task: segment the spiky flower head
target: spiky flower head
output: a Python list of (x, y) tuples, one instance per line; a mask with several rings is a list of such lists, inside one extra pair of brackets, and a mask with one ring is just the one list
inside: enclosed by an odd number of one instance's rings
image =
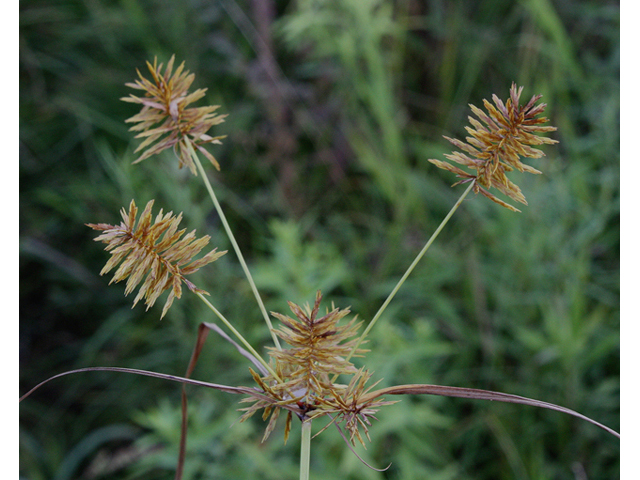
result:
[[(267, 438), (273, 429), (281, 407), (289, 410), (285, 431), (285, 442), (290, 429), (291, 413), (295, 412), (301, 419), (313, 418), (324, 415), (339, 412), (348, 416), (357, 411), (366, 416), (373, 411), (364, 407), (360, 411), (353, 401), (355, 393), (360, 391), (365, 382), (356, 381), (349, 385), (336, 384), (331, 377), (341, 374), (356, 376), (360, 379), (362, 375), (346, 358), (358, 342), (354, 338), (361, 323), (355, 318), (340, 326), (338, 322), (349, 314), (351, 310), (332, 307), (325, 315), (319, 316), (322, 294), (318, 291), (312, 309), (308, 304), (303, 308), (291, 302), (287, 302), (295, 318), (273, 312), (272, 315), (283, 323), (275, 333), (292, 347), (288, 349), (269, 348), (269, 354), (275, 363), (274, 368), (277, 378), (271, 375), (260, 376), (251, 370), (252, 375), (265, 397), (260, 399), (252, 398), (245, 399), (251, 406), (244, 409), (243, 422), (260, 409), (264, 409), (263, 420), (271, 416), (263, 440)], [(355, 355), (360, 356), (366, 350), (356, 348)], [(346, 427), (350, 430), (357, 427), (357, 422)]]
[(450, 171), (463, 179), (455, 184), (474, 182), (474, 193), (480, 193), (495, 202), (513, 211), (520, 211), (499, 199), (488, 191), (492, 186), (510, 198), (526, 205), (526, 200), (519, 187), (507, 178), (506, 173), (515, 169), (521, 172), (540, 174), (538, 170), (521, 162), (520, 157), (539, 158), (545, 155), (542, 151), (530, 146), (559, 143), (555, 140), (539, 136), (540, 133), (555, 131), (556, 127), (540, 125), (549, 121), (544, 117), (537, 117), (545, 110), (546, 104), (536, 104), (542, 95), (536, 95), (523, 107), (519, 103), (523, 87), (518, 88), (514, 82), (510, 90), (510, 98), (504, 103), (494, 94), (492, 98), (495, 105), (483, 99), (487, 113), (471, 104), (471, 109), (478, 119), (469, 116), (469, 121), (474, 128), (465, 127), (470, 136), (466, 138), (467, 143), (444, 136), (448, 141), (467, 154), (458, 151), (444, 157), (477, 172), (472, 174), (446, 162), (433, 159), (428, 160), (440, 168)]
[(309, 414), (310, 418), (323, 415), (335, 415), (332, 422), (343, 425), (349, 433), (349, 440), (353, 446), (356, 438), (366, 448), (365, 444), (359, 430), (361, 427), (370, 442), (371, 440), (367, 428), (371, 425), (371, 418), (376, 419), (375, 415), (380, 407), (397, 403), (397, 401), (386, 401), (380, 397), (366, 398), (371, 390), (380, 383), (381, 379), (369, 386), (365, 386), (373, 374), (363, 368), (354, 374), (346, 388), (332, 389), (332, 395), (319, 401), (321, 406)]
[(121, 209), (122, 221), (118, 226), (103, 223), (86, 225), (93, 229), (104, 232), (93, 240), (108, 244), (105, 248), (112, 256), (101, 271), (100, 276), (107, 273), (120, 264), (110, 283), (117, 282), (127, 279), (125, 295), (131, 293), (146, 275), (145, 279), (134, 301), (134, 307), (143, 297), (148, 310), (165, 290), (171, 290), (163, 309), (161, 319), (165, 315), (175, 298), (181, 298), (182, 292), (181, 286), (183, 282), (191, 291), (209, 295), (206, 291), (197, 288), (186, 276), (195, 272), (203, 266), (216, 260), (226, 253), (213, 250), (198, 260), (192, 260), (210, 241), (209, 235), (197, 239), (194, 230), (183, 237), (186, 229), (177, 230), (183, 214), (174, 217), (173, 212), (163, 214), (162, 208), (154, 220), (152, 216), (153, 199), (148, 202), (136, 225), (138, 210), (133, 199), (128, 210)]
[[(324, 315), (318, 316), (322, 295), (318, 290), (313, 308), (306, 305), (304, 309), (290, 301), (288, 304), (295, 318), (274, 312), (271, 314), (283, 324), (274, 333), (292, 347), (284, 350), (269, 347), (269, 354), (276, 362), (276, 372), (280, 369), (287, 380), (276, 387), (283, 391), (291, 391), (297, 396), (303, 396), (305, 402), (313, 402), (315, 397), (327, 394), (332, 385), (329, 376), (341, 374), (354, 374), (357, 370), (349, 361), (345, 360), (356, 343), (356, 339), (348, 340), (356, 335), (361, 322), (354, 318), (344, 325), (338, 326), (338, 322), (350, 313), (349, 309), (333, 308)], [(363, 349), (356, 353), (363, 353)]]
[(163, 74), (162, 71), (163, 64), (158, 65), (155, 57), (153, 65), (147, 61), (147, 66), (152, 76), (152, 80), (148, 80), (137, 70), (139, 78), (133, 83), (126, 83), (127, 86), (145, 92), (141, 98), (132, 94), (120, 100), (143, 105), (141, 112), (125, 121), (129, 123), (137, 123), (129, 130), (141, 132), (134, 138), (146, 138), (135, 151), (146, 149), (134, 163), (138, 163), (151, 156), (172, 147), (179, 160), (180, 169), (186, 164), (194, 175), (197, 175), (196, 167), (191, 155), (191, 150), (198, 149), (219, 170), (220, 166), (214, 157), (202, 146), (208, 143), (220, 144), (223, 136), (213, 137), (207, 134), (211, 127), (223, 122), (226, 115), (219, 115), (214, 113), (220, 106), (186, 107), (205, 96), (206, 89), (199, 89), (189, 94), (189, 88), (196, 77), (184, 69), (184, 62), (173, 72), (175, 55), (170, 59)]

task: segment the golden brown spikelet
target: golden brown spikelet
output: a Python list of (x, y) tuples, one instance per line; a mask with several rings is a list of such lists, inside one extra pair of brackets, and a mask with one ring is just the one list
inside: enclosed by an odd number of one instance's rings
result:
[[(263, 440), (267, 438), (274, 428), (278, 409), (286, 407), (290, 410), (285, 429), (285, 442), (290, 428), (292, 407), (301, 419), (308, 418), (315, 415), (339, 411), (333, 399), (341, 394), (348, 386), (333, 384), (329, 377), (338, 374), (354, 375), (358, 371), (346, 358), (357, 341), (350, 339), (356, 335), (361, 322), (356, 323), (356, 318), (339, 327), (338, 322), (350, 313), (349, 309), (341, 309), (333, 308), (323, 316), (318, 316), (322, 295), (318, 290), (313, 308), (307, 306), (303, 308), (291, 302), (289, 306), (295, 318), (272, 312), (283, 324), (275, 333), (292, 347), (285, 350), (270, 348), (269, 353), (275, 363), (274, 369), (279, 378), (268, 375), (261, 377), (251, 370), (251, 374), (262, 392), (270, 400), (251, 398), (244, 399), (248, 402), (253, 402), (251, 406), (242, 409), (245, 413), (242, 418), (243, 422), (257, 411), (264, 408), (263, 419), (271, 415)], [(358, 348), (356, 356), (366, 351)]]
[(165, 290), (171, 290), (163, 309), (161, 319), (165, 315), (175, 298), (180, 298), (182, 293), (181, 285), (183, 281), (191, 291), (205, 294), (209, 293), (199, 289), (191, 282), (184, 277), (195, 272), (203, 266), (216, 260), (227, 252), (213, 250), (198, 260), (192, 260), (209, 242), (209, 236), (196, 239), (195, 230), (184, 236), (186, 229), (177, 230), (183, 215), (173, 216), (173, 211), (163, 215), (162, 209), (153, 220), (152, 215), (153, 200), (148, 202), (136, 225), (138, 209), (132, 199), (128, 212), (123, 208), (121, 212), (123, 221), (118, 225), (102, 224), (87, 224), (90, 228), (105, 232), (94, 239), (107, 244), (105, 250), (111, 252), (111, 257), (100, 273), (104, 275), (120, 264), (110, 283), (117, 282), (127, 279), (125, 295), (131, 293), (136, 287), (146, 277), (134, 301), (134, 307), (143, 297), (148, 310)]
[(137, 71), (139, 78), (133, 83), (126, 83), (129, 87), (144, 91), (144, 97), (139, 97), (132, 94), (120, 100), (132, 103), (137, 103), (143, 106), (138, 114), (125, 121), (129, 123), (137, 123), (129, 130), (141, 132), (135, 138), (146, 138), (135, 151), (138, 152), (147, 148), (134, 163), (137, 163), (164, 150), (172, 147), (179, 160), (180, 169), (186, 164), (194, 175), (198, 175), (188, 145), (202, 153), (219, 171), (220, 167), (216, 160), (202, 145), (209, 143), (219, 143), (224, 136), (211, 137), (207, 133), (211, 127), (223, 122), (226, 115), (219, 115), (214, 113), (220, 106), (209, 106), (193, 108), (187, 108), (188, 105), (204, 97), (206, 89), (199, 89), (189, 94), (188, 90), (196, 76), (184, 70), (184, 62), (173, 72), (175, 56), (171, 56), (163, 75), (162, 70), (163, 64), (158, 65), (155, 58), (153, 65), (147, 62), (148, 68), (152, 76), (152, 81), (148, 80)]
[(492, 97), (494, 104), (484, 99), (486, 113), (473, 105), (469, 106), (478, 119), (469, 116), (469, 121), (474, 128), (465, 127), (470, 136), (466, 137), (467, 143), (444, 136), (447, 140), (465, 153), (456, 151), (444, 157), (477, 172), (475, 174), (469, 173), (449, 163), (433, 159), (428, 160), (438, 167), (452, 172), (463, 179), (455, 184), (474, 182), (474, 192), (482, 194), (493, 201), (513, 211), (520, 211), (494, 196), (487, 190), (493, 187), (514, 200), (527, 205), (526, 200), (519, 187), (507, 178), (506, 173), (515, 169), (519, 171), (537, 174), (542, 173), (532, 167), (521, 162), (520, 157), (539, 158), (545, 155), (542, 151), (530, 146), (557, 143), (557, 140), (539, 136), (540, 133), (555, 131), (556, 127), (540, 125), (549, 121), (544, 117), (536, 117), (544, 111), (546, 104), (535, 104), (542, 96), (537, 94), (523, 107), (519, 103), (523, 87), (518, 88), (514, 82), (510, 90), (510, 97), (504, 104), (494, 93)]
[(359, 430), (361, 426), (367, 438), (371, 441), (368, 430), (371, 425), (370, 418), (377, 419), (374, 415), (380, 407), (397, 403), (397, 401), (386, 401), (382, 398), (367, 400), (365, 397), (381, 380), (367, 387), (366, 384), (373, 374), (363, 368), (355, 372), (347, 387), (339, 390), (332, 390), (332, 395), (320, 401), (322, 405), (308, 415), (312, 418), (323, 415), (336, 415), (333, 421), (339, 424), (343, 424), (349, 433), (349, 440), (354, 446), (356, 438), (364, 447), (365, 444)]
[[(306, 310), (291, 302), (287, 302), (296, 319), (272, 311), (273, 316), (281, 321), (282, 325), (275, 333), (283, 340), (291, 345), (290, 349), (281, 350), (270, 347), (269, 354), (286, 376), (286, 381), (276, 387), (281, 391), (291, 391), (296, 396), (301, 395), (305, 402), (311, 403), (318, 396), (326, 395), (332, 386), (329, 377), (338, 374), (353, 374), (358, 370), (346, 359), (357, 340), (348, 340), (355, 336), (361, 322), (356, 323), (356, 317), (341, 327), (336, 324), (350, 312), (349, 308), (341, 310), (334, 308), (321, 317), (318, 316), (322, 296), (319, 290), (312, 310), (307, 306)], [(360, 350), (356, 353), (361, 353), (365, 350)]]
[[(280, 408), (288, 404), (294, 404), (298, 399), (293, 399), (289, 396), (285, 397), (282, 393), (277, 391), (264, 382), (260, 376), (249, 367), (251, 375), (260, 387), (266, 398), (259, 398), (249, 397), (242, 400), (241, 403), (253, 402), (251, 406), (239, 410), (245, 412), (239, 422), (244, 422), (259, 410), (264, 408), (262, 419), (266, 420), (271, 414), (271, 418), (262, 438), (262, 442), (267, 440), (275, 427), (277, 419), (280, 413)], [(284, 442), (287, 442), (291, 426), (291, 411), (289, 411), (287, 417), (284, 435)]]

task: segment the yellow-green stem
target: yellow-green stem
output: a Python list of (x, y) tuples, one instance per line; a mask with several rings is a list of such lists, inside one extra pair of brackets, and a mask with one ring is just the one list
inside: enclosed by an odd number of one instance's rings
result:
[(408, 277), (434, 241), (465, 198), (474, 186), (474, 182), (471, 182), (469, 186), (464, 192), (432, 235), (392, 291), (368, 325), (345, 360), (349, 360), (381, 316), (389, 304)]
[(203, 179), (206, 188), (211, 198), (221, 220), (227, 234), (234, 249), (260, 309), (276, 347), (280, 350), (282, 349), (277, 337), (274, 332), (273, 327), (259, 293), (239, 247), (215, 194), (202, 165), (190, 142), (185, 142), (196, 165)]
[(309, 480), (310, 451), (311, 433), (311, 420), (304, 420), (302, 423), (301, 446), (300, 469), (300, 480)]
[(196, 293), (200, 298), (231, 331), (247, 349), (267, 370), (278, 382), (282, 381), (269, 365), (251, 345), (232, 325), (221, 312), (220, 312), (206, 299), (202, 293)]

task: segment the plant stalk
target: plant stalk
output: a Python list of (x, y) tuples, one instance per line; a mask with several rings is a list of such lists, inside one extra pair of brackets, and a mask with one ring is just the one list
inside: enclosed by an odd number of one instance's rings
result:
[(346, 358), (347, 362), (351, 358), (362, 342), (376, 323), (403, 284), (430, 247), (433, 242), (461, 204), (475, 184), (474, 180), (463, 193), (443, 220), (431, 236), (422, 249), (382, 305), (368, 325), (349, 354)]
[(310, 451), (311, 433), (311, 420), (303, 420), (302, 423), (301, 448), (300, 467), (300, 480), (309, 480)]
[(190, 142), (185, 142), (196, 165), (203, 179), (206, 188), (211, 198), (221, 220), (225, 230), (235, 251), (253, 293), (266, 323), (275, 345), (279, 350), (283, 350), (278, 339), (273, 330), (273, 326), (270, 320), (263, 302), (260, 296), (254, 281), (245, 261), (238, 244), (233, 234), (208, 178), (200, 161)]
[(219, 310), (218, 310), (206, 299), (202, 293), (196, 293), (200, 298), (232, 332), (248, 350), (267, 370), (274, 378), (280, 382), (282, 381), (272, 368), (269, 365), (251, 345), (233, 326)]

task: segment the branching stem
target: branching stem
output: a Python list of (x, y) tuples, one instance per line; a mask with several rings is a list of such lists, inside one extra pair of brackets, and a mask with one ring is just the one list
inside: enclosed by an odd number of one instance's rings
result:
[(245, 261), (238, 244), (233, 234), (208, 178), (200, 161), (190, 142), (186, 142), (187, 146), (194, 161), (203, 179), (206, 188), (211, 198), (221, 220), (225, 230), (235, 251), (239, 261), (246, 276), (268, 328), (276, 347), (280, 350), (283, 350), (278, 339), (273, 330), (272, 324), (270, 320), (263, 302), (260, 296), (254, 281)]
[(353, 355), (385, 310), (400, 288), (414, 269), (418, 263), (430, 247), (433, 242), (474, 186), (474, 182), (470, 182), (469, 186), (457, 201), (432, 235), (394, 288), (366, 328), (349, 354), (346, 359), (348, 361)]
[(220, 311), (216, 309), (205, 297), (202, 293), (196, 293), (200, 298), (231, 331), (247, 349), (268, 371), (272, 376), (280, 382), (282, 381), (269, 365), (251, 345), (233, 326)]

